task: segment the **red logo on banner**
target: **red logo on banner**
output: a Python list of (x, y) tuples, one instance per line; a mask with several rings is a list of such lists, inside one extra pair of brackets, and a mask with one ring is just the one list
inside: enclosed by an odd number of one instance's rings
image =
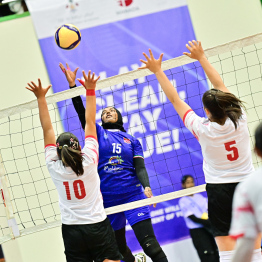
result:
[(133, 0), (118, 0), (119, 5), (122, 6), (128, 6), (132, 4)]

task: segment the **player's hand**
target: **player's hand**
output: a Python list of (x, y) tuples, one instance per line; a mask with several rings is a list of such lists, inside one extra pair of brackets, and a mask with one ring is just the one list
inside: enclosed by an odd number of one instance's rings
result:
[(203, 49), (200, 41), (191, 40), (193, 41), (189, 41), (188, 44), (186, 44), (187, 49), (191, 52), (190, 53), (186, 52), (183, 52), (183, 54), (188, 56), (189, 57), (193, 59), (200, 60), (202, 59), (200, 58), (205, 58), (204, 50)]
[[(144, 191), (144, 195), (145, 193), (146, 197), (151, 198), (153, 197), (153, 195), (152, 191), (150, 187), (146, 187)], [(155, 208), (156, 207), (156, 203), (152, 205), (154, 206), (153, 207)]]
[(85, 83), (83, 80), (79, 79), (76, 79), (87, 89), (94, 89), (96, 88), (96, 84), (100, 77), (99, 75), (96, 79), (95, 77), (95, 73), (91, 74), (91, 70), (89, 70), (88, 73), (88, 75), (85, 74), (85, 71), (83, 71), (83, 76), (85, 80)]
[(28, 83), (28, 86), (30, 86), (25, 88), (32, 92), (33, 92), (37, 98), (45, 97), (46, 94), (52, 85), (47, 86), (49, 87), (43, 88), (41, 82), (41, 81), (42, 80), (38, 79), (38, 85), (36, 85), (32, 80), (31, 83)]
[(62, 71), (65, 75), (70, 87), (72, 87), (76, 85), (75, 81), (77, 72), (79, 68), (78, 66), (74, 71), (73, 70), (72, 72), (67, 62), (66, 64), (67, 70), (64, 66), (60, 61), (59, 66), (60, 67)]
[(140, 60), (141, 62), (145, 64), (145, 66), (137, 68), (140, 69), (144, 69), (146, 68), (150, 70), (151, 72), (156, 73), (161, 70), (161, 66), (163, 55), (163, 53), (160, 55), (158, 59), (155, 59), (151, 50), (150, 48), (149, 51), (150, 57), (145, 53), (142, 54), (146, 57), (146, 61), (141, 59)]

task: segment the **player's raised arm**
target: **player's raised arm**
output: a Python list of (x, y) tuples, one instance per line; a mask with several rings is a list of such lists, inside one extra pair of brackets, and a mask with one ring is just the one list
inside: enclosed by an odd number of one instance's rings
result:
[(199, 61), (201, 65), (212, 84), (215, 89), (221, 90), (221, 91), (230, 93), (230, 92), (224, 84), (224, 83), (221, 77), (214, 67), (212, 66), (206, 57), (200, 41), (191, 40), (193, 41), (191, 42), (192, 41), (187, 42), (190, 44), (186, 44), (187, 49), (191, 52), (189, 53), (185, 52), (182, 54), (186, 55), (191, 58)]
[(37, 98), (38, 105), (39, 109), (39, 114), (40, 120), (44, 135), (44, 142), (45, 146), (51, 144), (55, 144), (55, 135), (51, 121), (50, 115), (48, 109), (46, 100), (45, 96), (48, 90), (50, 89), (51, 85), (45, 88), (42, 87), (41, 81), (42, 80), (38, 79), (38, 85), (31, 81), (31, 83), (28, 83), (28, 87), (26, 87), (29, 91), (33, 92)]
[[(85, 136), (92, 136), (96, 138), (97, 140), (96, 125), (96, 101), (95, 90), (96, 84), (100, 76), (98, 76), (95, 80), (95, 73), (91, 74), (91, 73), (90, 69), (87, 76), (83, 70), (83, 72), (84, 80), (85, 78), (84, 86), (86, 89), (86, 112), (85, 117), (86, 121), (85, 130)], [(79, 78), (78, 81), (80, 80)]]
[[(76, 81), (75, 83), (76, 77), (77, 72), (79, 68), (78, 66), (74, 71), (73, 70), (72, 72), (67, 62), (66, 64), (66, 68), (60, 61), (59, 66), (60, 68), (64, 74), (69, 85), (70, 89), (76, 87)], [(80, 96), (78, 96), (72, 98), (73, 105), (78, 115), (79, 119), (81, 123), (82, 128), (85, 129), (85, 109), (83, 103), (83, 102)], [(79, 79), (80, 84), (84, 86), (84, 81), (80, 80)]]
[(159, 58), (155, 59), (151, 50), (149, 48), (150, 57), (147, 56), (147, 54), (143, 53), (146, 59), (146, 61), (141, 59), (140, 61), (144, 63), (146, 65), (143, 67), (138, 68), (141, 69), (147, 68), (156, 75), (157, 78), (161, 86), (161, 87), (179, 115), (182, 119), (187, 111), (191, 109), (189, 105), (182, 100), (179, 96), (176, 89), (169, 80), (161, 68), (161, 64), (163, 55), (162, 53)]

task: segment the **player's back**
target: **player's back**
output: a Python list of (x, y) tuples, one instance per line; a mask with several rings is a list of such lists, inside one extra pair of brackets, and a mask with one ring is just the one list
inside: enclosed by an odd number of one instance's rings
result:
[(251, 150), (250, 146), (249, 135), (246, 116), (244, 110), (241, 119), (240, 117), (236, 130), (232, 121), (228, 117), (223, 126), (217, 123), (198, 116), (191, 110), (186, 117), (185, 124), (198, 140), (202, 148), (203, 160), (203, 168), (207, 184), (208, 183), (233, 183), (243, 181), (254, 169), (252, 163)]
[(86, 138), (86, 142), (82, 151), (83, 161), (83, 167), (84, 171), (83, 175), (77, 176), (70, 167), (64, 167), (62, 161), (58, 159), (56, 148), (55, 146), (50, 145), (46, 147), (46, 163), (50, 174), (58, 192), (59, 198), (59, 203), (63, 224), (90, 224), (100, 222), (104, 220), (106, 216), (103, 206), (102, 196), (100, 190), (100, 180), (97, 172), (98, 154), (98, 142), (93, 138)]

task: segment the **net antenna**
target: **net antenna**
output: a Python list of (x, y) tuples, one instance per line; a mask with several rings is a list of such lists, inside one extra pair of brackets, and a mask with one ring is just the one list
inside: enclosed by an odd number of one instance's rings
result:
[[(42, 129), (39, 121), (37, 101), (36, 100), (0, 110), (0, 145), (0, 187), (3, 198), (0, 202), (0, 244), (11, 239), (61, 225), (57, 193), (50, 176), (45, 166)], [(161, 107), (166, 116), (160, 120), (162, 124), (167, 126), (168, 130), (160, 133), (157, 127), (158, 116), (149, 123), (141, 123), (141, 127), (129, 127), (131, 134), (146, 124), (155, 131), (152, 134), (140, 137), (145, 153), (146, 166), (151, 173), (150, 181), (159, 187), (151, 188), (156, 197), (106, 209), (107, 214), (121, 212), (150, 204), (158, 203), (205, 191), (204, 178), (197, 175), (202, 172), (202, 161), (199, 157), (201, 150), (192, 150), (191, 143), (197, 144), (196, 140), (190, 135), (182, 124), (169, 128), (170, 123), (178, 116), (167, 99), (163, 97)], [(227, 87), (241, 99), (247, 102), (248, 123), (251, 140), (254, 146), (254, 130), (261, 119), (262, 99), (262, 34), (258, 34), (205, 50), (206, 56), (217, 69), (221, 75)], [(193, 108), (204, 115), (201, 103), (201, 92), (196, 92), (190, 85), (199, 86), (204, 82), (206, 87), (207, 80), (199, 63), (186, 56), (182, 56), (162, 62), (162, 68), (180, 91), (183, 84), (175, 83), (177, 76), (186, 78), (183, 85), (186, 91), (180, 93), (190, 105), (191, 100), (199, 99), (199, 108)], [(85, 94), (85, 89), (81, 86), (46, 97), (56, 135), (71, 127), (72, 122), (77, 123), (74, 131), (82, 132), (78, 118), (75, 114), (67, 113), (72, 105), (71, 98)], [(146, 70), (136, 70), (99, 81), (97, 85), (98, 94), (97, 101), (102, 100), (107, 89), (115, 102), (118, 94), (127, 91), (129, 87), (126, 83), (134, 81), (136, 89), (142, 85), (136, 79), (145, 78), (148, 86), (144, 86), (145, 93), (151, 100), (156, 94), (156, 90), (152, 93), (152, 84), (157, 82), (151, 72)], [(189, 189), (179, 190), (181, 174), (186, 174), (189, 168), (195, 172), (198, 186)], [(186, 168), (177, 159), (186, 157), (178, 153), (181, 148), (187, 152), (188, 161), (194, 165)], [(170, 163), (176, 161), (177, 169), (169, 170)], [(124, 118), (132, 117), (132, 113), (124, 110)], [(253, 161), (256, 167), (260, 162), (254, 154)], [(165, 144), (167, 136), (173, 139), (171, 144)], [(139, 107), (136, 114), (142, 114), (145, 110)], [(121, 104), (115, 103), (116, 107), (121, 106), (125, 107), (125, 101)], [(192, 82), (186, 82), (187, 76), (192, 77)], [(157, 157), (153, 158), (152, 151), (159, 153)], [(155, 141), (154, 147), (150, 147), (150, 142)], [(159, 89), (159, 97), (164, 93)], [(149, 110), (153, 110), (157, 107), (152, 106)], [(165, 174), (161, 173), (166, 168)]]

